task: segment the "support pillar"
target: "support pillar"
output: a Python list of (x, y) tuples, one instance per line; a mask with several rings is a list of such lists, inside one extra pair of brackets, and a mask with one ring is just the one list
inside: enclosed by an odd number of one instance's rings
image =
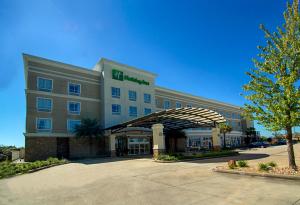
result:
[(213, 149), (219, 151), (217, 150), (221, 150), (221, 143), (219, 135), (220, 133), (220, 129), (218, 128), (213, 128), (212, 131), (212, 135)]
[(152, 126), (153, 140), (153, 156), (155, 160), (157, 158), (159, 154), (161, 154), (165, 153), (165, 136), (163, 134), (163, 128), (164, 128), (163, 124), (155, 124)]
[(111, 157), (115, 157), (116, 155), (115, 143), (115, 139), (116, 135), (115, 134), (111, 134), (109, 137), (109, 140), (110, 144), (109, 142), (110, 146), (110, 155)]

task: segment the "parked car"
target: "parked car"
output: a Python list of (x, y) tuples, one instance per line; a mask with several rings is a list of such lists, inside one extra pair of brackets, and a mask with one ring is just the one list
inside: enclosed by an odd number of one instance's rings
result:
[(251, 148), (265, 148), (270, 146), (270, 144), (266, 142), (256, 142), (252, 143), (248, 146)]
[(286, 140), (284, 139), (280, 140), (278, 140), (276, 144), (277, 145), (286, 145)]

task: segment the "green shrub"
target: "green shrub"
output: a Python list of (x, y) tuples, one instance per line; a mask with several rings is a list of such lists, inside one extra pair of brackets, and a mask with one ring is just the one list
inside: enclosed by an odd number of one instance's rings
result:
[(277, 167), (277, 163), (273, 161), (270, 162), (266, 164), (269, 166), (272, 167)]
[(158, 155), (157, 159), (159, 160), (166, 161), (176, 161), (179, 159), (175, 156), (171, 155), (166, 155), (160, 154), (162, 155)]
[(244, 160), (239, 160), (241, 161), (237, 161), (237, 165), (240, 167), (248, 167), (248, 162)]
[(260, 171), (268, 171), (269, 170), (268, 165), (269, 164), (263, 163), (259, 163), (259, 165), (258, 166)]

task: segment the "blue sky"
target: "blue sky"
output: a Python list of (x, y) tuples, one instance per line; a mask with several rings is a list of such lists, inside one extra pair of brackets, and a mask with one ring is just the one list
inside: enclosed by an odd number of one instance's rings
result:
[[(110, 1), (92, 0), (34, 0), (19, 1), (7, 0), (0, 0), (0, 72), (0, 111), (0, 144), (24, 146), (25, 114), (24, 73), (23, 69), (22, 52), (88, 68), (92, 68), (100, 58), (104, 57), (151, 71), (158, 74), (157, 84), (169, 88), (242, 106), (246, 100), (240, 95), (242, 85), (246, 83), (248, 79), (244, 73), (253, 66), (251, 59), (258, 55), (257, 45), (263, 45), (265, 41), (259, 27), (260, 22), (272, 31), (283, 22), (282, 15), (286, 4), (286, 0), (199, 0), (193, 1), (153, 0), (149, 1), (143, 0)], [(266, 135), (264, 128), (258, 127)]]

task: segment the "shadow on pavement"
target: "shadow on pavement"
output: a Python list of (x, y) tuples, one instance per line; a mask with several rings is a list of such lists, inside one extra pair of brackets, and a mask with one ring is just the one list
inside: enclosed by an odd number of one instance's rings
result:
[(126, 161), (138, 159), (152, 159), (152, 155), (146, 155), (142, 156), (138, 156), (122, 157), (112, 157), (94, 158), (81, 159), (75, 160), (71, 160), (71, 163), (80, 163), (88, 165), (104, 163), (116, 162), (121, 161)]
[(230, 160), (252, 160), (264, 158), (271, 156), (267, 154), (253, 153), (240, 153), (239, 155), (231, 156), (222, 157), (218, 158), (204, 159), (195, 160), (191, 161), (188, 162), (195, 163), (213, 163), (228, 162)]

